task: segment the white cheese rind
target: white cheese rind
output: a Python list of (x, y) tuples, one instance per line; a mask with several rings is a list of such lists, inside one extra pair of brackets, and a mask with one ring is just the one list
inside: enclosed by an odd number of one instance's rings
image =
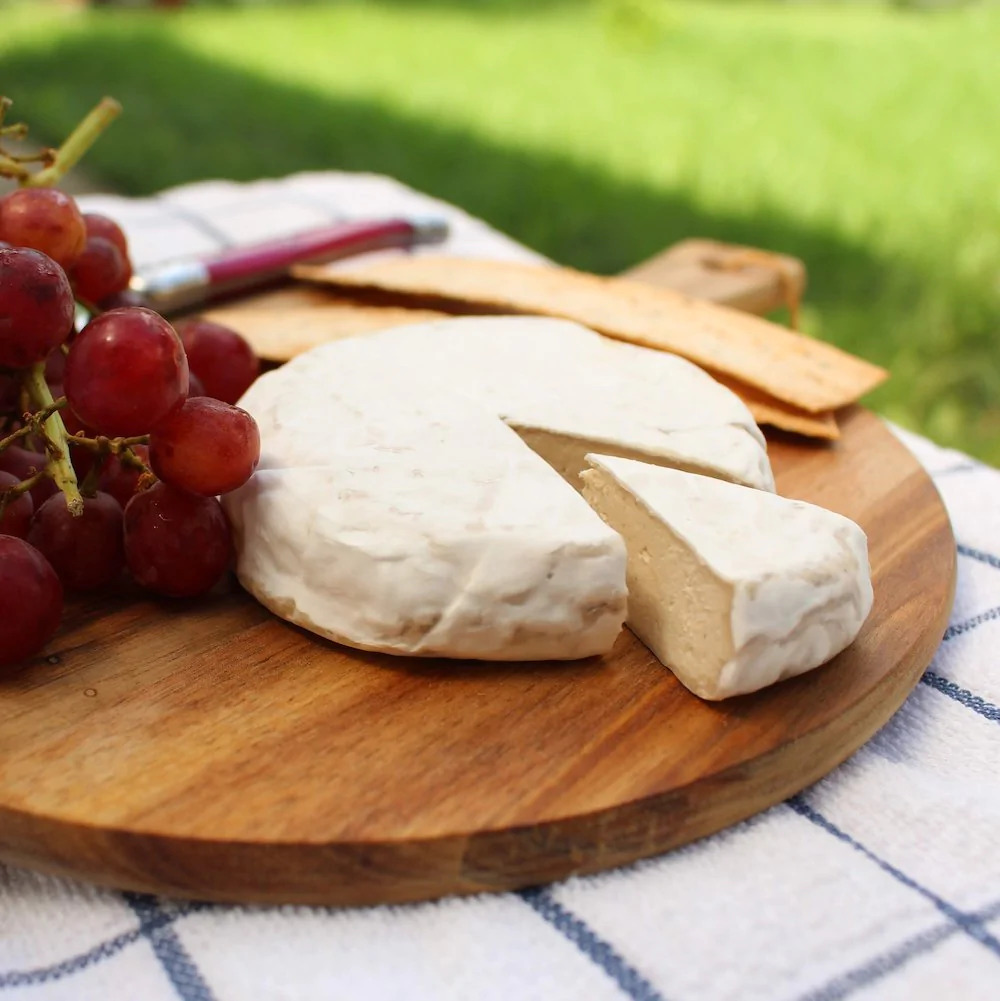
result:
[(743, 401), (696, 366), (674, 355), (606, 338), (575, 323), (546, 317), (464, 317), (391, 329), (377, 334), (332, 342), (296, 358), (284, 368), (337, 388), (350, 378), (364, 382), (372, 390), (391, 379), (394, 394), (464, 396), (511, 425), (601, 442), (613, 456), (617, 446), (646, 461), (673, 465), (679, 458), (707, 474), (765, 490), (775, 489), (764, 438)]
[[(629, 550), (630, 625), (687, 687), (706, 699), (719, 699), (756, 690), (824, 664), (854, 640), (871, 609), (873, 598), (865, 535), (859, 526), (842, 516), (810, 504), (695, 475), (618, 458), (589, 455), (592, 470), (583, 473), (585, 496), (626, 539)], [(676, 567), (686, 566), (682, 580), (671, 579)]]
[(277, 614), (325, 636), (361, 648), (410, 655), (513, 660), (578, 658), (607, 652), (620, 630), (625, 615), (624, 544), (575, 493), (502, 422), (463, 399), (428, 396), (419, 400), (392, 394), (374, 395), (371, 384), (349, 380), (334, 390), (284, 369), (261, 378), (243, 402), (260, 422), (264, 447), (259, 471), (247, 486), (223, 498), (237, 537), (237, 573), (246, 587)]
[(742, 402), (690, 363), (647, 349), (612, 342), (566, 321), (519, 317), (476, 317), (408, 327), (326, 345), (259, 379), (240, 402), (260, 425), (263, 458), (251, 483), (222, 499), (237, 534), (238, 576), (249, 590), (276, 613), (322, 635), (361, 648), (400, 654), (502, 660), (569, 659), (609, 652), (622, 626), (626, 603), (624, 543), (550, 467), (519, 439), (512, 426), (529, 427), (555, 441), (572, 440), (569, 480), (583, 467), (584, 445), (594, 439), (656, 461), (698, 463), (713, 475), (739, 478), (769, 490), (773, 484), (760, 433)]

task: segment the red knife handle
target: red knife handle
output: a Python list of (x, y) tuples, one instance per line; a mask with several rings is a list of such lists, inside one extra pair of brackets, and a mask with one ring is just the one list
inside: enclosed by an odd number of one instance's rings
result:
[(250, 281), (265, 280), (285, 271), (294, 263), (310, 260), (332, 259), (390, 247), (408, 246), (413, 241), (414, 227), (407, 219), (394, 219), (350, 223), (302, 233), (263, 244), (226, 250), (204, 262), (208, 273), (210, 290)]
[(151, 306), (163, 312), (173, 312), (228, 293), (267, 283), (284, 274), (294, 263), (337, 259), (381, 249), (439, 243), (447, 237), (449, 229), (447, 221), (438, 217), (415, 217), (345, 223), (306, 232), (254, 245), (230, 249), (208, 258), (190, 258), (172, 261), (134, 276), (130, 287)]

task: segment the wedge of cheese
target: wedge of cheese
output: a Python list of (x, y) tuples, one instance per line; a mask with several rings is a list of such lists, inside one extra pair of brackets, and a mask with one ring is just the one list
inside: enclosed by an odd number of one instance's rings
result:
[(608, 340), (567, 321), (522, 317), (472, 317), (407, 327), (325, 345), (260, 378), (240, 402), (260, 425), (263, 455), (256, 475), (245, 487), (222, 498), (236, 531), (238, 576), (246, 588), (277, 614), (329, 638), (360, 648), (401, 654), (501, 660), (568, 659), (608, 652), (621, 629), (626, 610), (625, 545), (565, 480), (576, 483), (590, 449), (701, 471), (768, 490), (774, 486), (762, 437), (742, 401), (691, 364), (664, 353)]
[(704, 477), (619, 458), (591, 455), (591, 468), (582, 474), (585, 498), (626, 541), (628, 549), (629, 626), (686, 687), (703, 698), (715, 700), (753, 691), (823, 664), (854, 640), (871, 609), (873, 598), (865, 533), (851, 520), (816, 506)]

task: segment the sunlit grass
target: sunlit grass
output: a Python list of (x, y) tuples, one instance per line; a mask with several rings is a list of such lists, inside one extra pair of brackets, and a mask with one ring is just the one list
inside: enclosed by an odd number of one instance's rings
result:
[(808, 329), (891, 367), (895, 378), (870, 401), (887, 416), (1000, 463), (1000, 60), (1000, 10), (981, 8), (923, 15), (876, 7), (799, 8), (781, 4), (636, 4), (633, 16), (608, 3), (386, 3), (193, 9), (180, 15), (6, 11), (0, 38), (0, 89), (17, 99), (20, 111), (58, 132), (105, 89), (122, 99), (127, 113), (90, 161), (123, 190), (140, 192), (203, 176), (248, 177), (321, 166), (384, 170), (462, 204), (557, 259), (601, 271), (615, 271), (684, 235), (707, 235), (764, 244), (805, 257), (811, 279)]

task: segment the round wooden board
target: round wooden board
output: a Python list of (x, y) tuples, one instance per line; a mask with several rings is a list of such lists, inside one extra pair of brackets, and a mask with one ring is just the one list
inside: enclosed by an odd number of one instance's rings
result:
[(891, 717), (928, 664), (946, 626), (955, 580), (955, 547), (948, 519), (929, 477), (875, 417), (856, 408), (844, 416), (842, 442), (831, 448), (775, 440), (771, 453), (781, 493), (821, 504), (856, 519), (869, 533), (875, 607), (856, 644), (826, 667), (758, 694), (712, 705), (690, 696), (630, 633), (624, 633), (611, 656), (576, 663), (504, 664), (409, 660), (360, 653), (322, 641), (273, 617), (239, 590), (191, 605), (158, 604), (134, 595), (74, 605), (48, 658), (0, 676), (0, 859), (119, 887), (219, 900), (359, 904), (512, 888), (610, 867), (662, 852), (735, 823), (814, 782), (853, 752)]

